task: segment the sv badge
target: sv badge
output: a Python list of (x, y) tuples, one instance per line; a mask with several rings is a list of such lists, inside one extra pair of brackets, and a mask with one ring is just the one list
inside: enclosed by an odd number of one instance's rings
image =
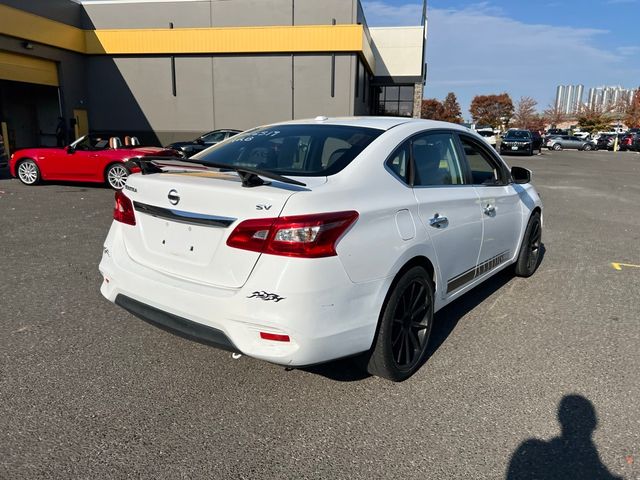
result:
[(256, 210), (271, 210), (269, 209), (273, 206), (269, 204), (257, 204), (256, 206)]

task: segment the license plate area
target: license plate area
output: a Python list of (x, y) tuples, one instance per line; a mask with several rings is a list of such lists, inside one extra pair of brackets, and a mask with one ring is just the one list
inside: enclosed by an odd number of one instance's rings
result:
[(518, 150), (518, 147), (516, 146), (512, 146), (511, 149), (515, 151), (516, 150)]
[(196, 265), (207, 265), (211, 263), (223, 235), (224, 229), (172, 221), (145, 215), (140, 215), (142, 221), (140, 226), (147, 249), (156, 254), (174, 259), (176, 261), (184, 262)]

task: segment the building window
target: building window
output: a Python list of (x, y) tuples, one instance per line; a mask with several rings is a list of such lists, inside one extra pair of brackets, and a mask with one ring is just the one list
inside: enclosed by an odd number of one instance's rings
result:
[(376, 114), (380, 115), (397, 116), (411, 117), (413, 113), (413, 107), (414, 85), (389, 86), (378, 86), (375, 93), (378, 95)]

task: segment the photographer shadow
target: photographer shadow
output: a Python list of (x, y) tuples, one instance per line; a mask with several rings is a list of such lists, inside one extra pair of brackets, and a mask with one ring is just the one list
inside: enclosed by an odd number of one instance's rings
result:
[(529, 439), (522, 443), (512, 456), (505, 480), (538, 480), (567, 479), (572, 478), (586, 480), (620, 480), (622, 477), (611, 474), (608, 469), (601, 461), (596, 447), (591, 437), (597, 426), (597, 418), (596, 411), (592, 403), (585, 397), (578, 395), (566, 395), (561, 401), (558, 408), (558, 420), (561, 426), (561, 435), (548, 441), (534, 438)]

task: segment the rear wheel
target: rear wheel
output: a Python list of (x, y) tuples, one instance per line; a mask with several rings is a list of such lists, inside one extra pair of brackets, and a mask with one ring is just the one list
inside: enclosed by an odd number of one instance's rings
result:
[(562, 145), (558, 143), (556, 144), (554, 144), (552, 148), (554, 149), (552, 150), (558, 151), (562, 150)]
[(40, 171), (37, 165), (32, 159), (26, 159), (21, 161), (18, 165), (17, 170), (17, 175), (21, 182), (27, 185), (35, 185), (40, 181), (41, 177)]
[(586, 144), (583, 148), (584, 151), (591, 151), (593, 149), (592, 145), (588, 144)]
[(540, 214), (537, 212), (532, 215), (526, 228), (523, 240), (515, 267), (515, 275), (523, 277), (529, 277), (535, 272), (538, 266), (540, 258), (541, 241), (542, 235), (542, 226)]
[(123, 164), (117, 163), (109, 166), (105, 173), (106, 183), (112, 188), (116, 190), (120, 190), (123, 188), (130, 173), (130, 172)]
[(392, 381), (403, 381), (412, 375), (421, 365), (426, 355), (427, 347), (433, 321), (433, 290), (432, 282), (426, 270), (422, 267), (417, 266), (410, 269), (402, 275), (395, 285), (384, 306), (377, 335), (368, 359), (367, 370), (370, 374), (385, 378)]

